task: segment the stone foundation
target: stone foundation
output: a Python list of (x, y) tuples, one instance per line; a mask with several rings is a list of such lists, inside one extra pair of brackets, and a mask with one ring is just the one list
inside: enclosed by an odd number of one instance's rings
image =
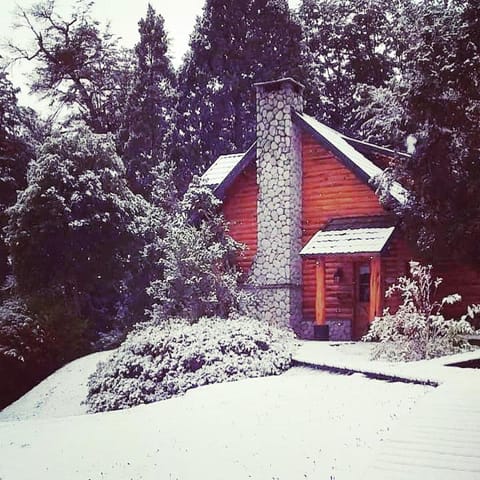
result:
[(329, 339), (333, 341), (347, 341), (352, 340), (352, 320), (327, 320), (326, 323), (329, 327)]
[(268, 323), (286, 326), (290, 325), (293, 327), (291, 320), (298, 320), (294, 324), (300, 322), (302, 313), (299, 307), (299, 299), (301, 302), (301, 293), (300, 289), (290, 286), (279, 286), (275, 287), (269, 286), (264, 287), (255, 287), (248, 289), (254, 292), (254, 302), (253, 306), (256, 314)]

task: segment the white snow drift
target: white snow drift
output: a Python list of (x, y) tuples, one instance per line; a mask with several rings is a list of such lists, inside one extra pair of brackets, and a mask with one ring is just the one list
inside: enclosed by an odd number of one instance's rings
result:
[(281, 479), (355, 479), (371, 460), (374, 451), (392, 427), (399, 423), (418, 399), (431, 389), (416, 385), (370, 380), (361, 375), (341, 376), (310, 370), (295, 368), (280, 376), (245, 380), (190, 390), (185, 396), (121, 411), (92, 415), (82, 415), (84, 407), (80, 404), (86, 393), (85, 381), (98, 360), (109, 353), (92, 355), (64, 367), (20, 400), (0, 414), (0, 477), (4, 480), (63, 480), (110, 479), (114, 480), (141, 479)]

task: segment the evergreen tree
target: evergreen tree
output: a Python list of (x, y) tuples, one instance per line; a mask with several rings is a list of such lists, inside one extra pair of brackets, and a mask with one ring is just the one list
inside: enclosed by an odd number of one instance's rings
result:
[(18, 90), (14, 88), (5, 71), (1, 69), (0, 74), (0, 285), (4, 282), (9, 271), (8, 258), (8, 251), (5, 241), (4, 228), (7, 222), (6, 210), (16, 202), (17, 191), (26, 187), (26, 178), (27, 164), (33, 157), (34, 152), (30, 144), (26, 142), (22, 119), (22, 109), (18, 106), (16, 94)]
[(153, 302), (151, 313), (152, 320), (160, 322), (172, 317), (186, 318), (191, 322), (196, 322), (202, 316), (219, 316), (223, 318), (238, 310), (239, 304), (245, 296), (238, 288), (239, 274), (234, 265), (236, 256), (241, 246), (228, 235), (227, 227), (223, 218), (218, 211), (220, 203), (208, 187), (201, 186), (194, 180), (177, 207), (172, 213), (165, 238), (158, 238), (156, 244), (163, 275), (152, 282), (148, 290)]
[[(438, 0), (417, 5), (417, 21), (415, 27), (415, 41), (405, 53), (402, 74), (396, 81), (392, 81), (388, 95), (381, 93), (374, 97), (367, 110), (374, 102), (377, 110), (387, 103), (398, 112), (399, 121), (393, 122), (392, 138), (410, 138), (411, 158), (397, 161), (392, 165), (392, 176), (410, 189), (409, 202), (396, 207), (405, 218), (408, 232), (423, 252), (431, 257), (450, 257), (480, 265), (480, 202), (480, 138), (478, 134), (480, 127), (480, 7), (476, 1), (451, 0), (447, 2)], [(377, 123), (374, 117), (368, 125), (371, 129), (389, 130), (388, 118), (381, 116)]]
[(126, 165), (128, 181), (131, 189), (149, 199), (153, 188), (154, 174), (153, 169), (160, 164), (164, 166), (167, 159), (167, 151), (175, 118), (176, 90), (176, 83), (175, 74), (168, 55), (168, 40), (164, 27), (164, 20), (149, 4), (146, 17), (139, 22), (140, 42), (135, 46), (136, 62), (133, 88), (128, 98), (124, 121), (120, 135), (120, 141), (123, 159)]
[(186, 187), (193, 173), (201, 173), (220, 154), (244, 150), (250, 146), (255, 137), (255, 95), (253, 83), (291, 76), (300, 79), (300, 48), (301, 30), (290, 11), (286, 0), (247, 0), (240, 2), (232, 0), (207, 0), (202, 15), (198, 20), (190, 40), (190, 51), (186, 56), (179, 74), (179, 112), (178, 131), (175, 140), (175, 159), (181, 186)]
[(124, 165), (115, 152), (115, 146), (111, 135), (93, 134), (84, 127), (72, 132), (58, 132), (43, 145), (36, 160), (29, 165), (27, 187), (20, 195), (15, 205), (8, 210), (7, 242), (9, 247), (19, 294), (26, 300), (31, 311), (45, 319), (45, 327), (56, 334), (57, 353), (64, 361), (89, 349), (89, 342), (97, 342), (104, 333), (121, 333), (131, 322), (139, 320), (130, 309), (135, 303), (138, 288), (142, 295), (144, 288), (138, 280), (142, 271), (139, 259), (146, 242), (146, 236), (155, 222), (149, 204), (128, 189), (124, 176)]
[(369, 0), (302, 0), (299, 12), (304, 38), (302, 55), (307, 80), (305, 94), (307, 112), (322, 120), (334, 128), (339, 129), (351, 134), (356, 131), (355, 118), (352, 114), (357, 108), (357, 88), (367, 86), (381, 87), (391, 78), (397, 65), (400, 52), (404, 49), (402, 32), (398, 32), (398, 21), (408, 8), (409, 0), (394, 2), (383, 0), (373, 2)]

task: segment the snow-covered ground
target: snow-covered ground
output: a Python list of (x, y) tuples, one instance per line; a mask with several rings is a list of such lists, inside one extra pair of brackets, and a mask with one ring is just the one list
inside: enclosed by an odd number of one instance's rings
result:
[(480, 369), (455, 368), (448, 365), (456, 363), (480, 359), (480, 348), (474, 350), (431, 359), (412, 362), (390, 362), (379, 360), (371, 360), (371, 354), (374, 344), (358, 342), (331, 342), (303, 341), (293, 359), (300, 364), (360, 373), (366, 373), (370, 376), (377, 376), (381, 378), (401, 379), (407, 381), (437, 385), (453, 382), (480, 382)]
[(359, 374), (345, 376), (295, 367), (281, 376), (214, 385), (192, 390), (182, 397), (121, 411), (86, 416), (81, 402), (86, 393), (85, 382), (97, 361), (109, 353), (89, 356), (67, 365), (0, 414), (0, 479), (5, 480), (41, 479), (58, 480), (113, 479), (117, 480), (168, 479), (314, 479), (337, 480), (359, 478), (359, 473), (372, 461), (374, 453), (390, 430), (405, 418), (415, 402), (434, 389), (417, 385), (371, 380)]
[(106, 351), (92, 354), (74, 361), (62, 367), (11, 405), (0, 411), (0, 421), (24, 420), (36, 418), (51, 418), (81, 415), (86, 414), (86, 407), (83, 403), (87, 393), (87, 381), (89, 376), (95, 369), (98, 362), (106, 360), (113, 351)]

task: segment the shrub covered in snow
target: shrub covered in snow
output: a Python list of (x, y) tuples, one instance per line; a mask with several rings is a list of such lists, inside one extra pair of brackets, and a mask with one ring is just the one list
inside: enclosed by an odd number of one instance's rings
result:
[(153, 305), (149, 313), (153, 321), (159, 322), (172, 317), (188, 318), (193, 323), (203, 316), (214, 316), (227, 317), (239, 310), (239, 305), (247, 301), (247, 293), (239, 288), (240, 273), (235, 266), (235, 259), (243, 247), (229, 236), (227, 224), (219, 211), (221, 203), (213, 194), (210, 188), (198, 184), (197, 178), (185, 194), (170, 222), (166, 236), (157, 240), (157, 251), (163, 251), (163, 255), (159, 255), (163, 268), (163, 274), (151, 282), (147, 291), (152, 300)]
[(126, 340), (107, 362), (99, 364), (96, 371), (89, 379), (88, 407), (91, 412), (97, 412), (124, 408), (169, 398), (181, 394), (194, 387), (245, 378), (279, 374), (290, 367), (292, 354), (293, 336), (290, 332), (246, 317), (227, 319), (205, 317), (193, 324), (186, 320), (173, 319), (158, 325), (150, 324), (141, 326), (129, 334)]
[(432, 358), (464, 351), (471, 348), (464, 336), (473, 334), (474, 330), (468, 320), (473, 318), (475, 314), (480, 312), (480, 305), (474, 305), (467, 308), (467, 313), (459, 319), (446, 319), (442, 313), (445, 306), (459, 302), (462, 298), (457, 294), (448, 295), (440, 301), (435, 300), (437, 290), (442, 281), (441, 278), (432, 279), (432, 265), (424, 266), (412, 261), (410, 265), (410, 277), (400, 277), (397, 284), (391, 286), (385, 295), (390, 297), (395, 291), (399, 293), (402, 299), (402, 303), (396, 312), (392, 314), (387, 307), (382, 317), (376, 318), (372, 323), (368, 334), (364, 337), (364, 341), (379, 341), (378, 346), (373, 351), (374, 358), (381, 358), (397, 361), (411, 361)]

